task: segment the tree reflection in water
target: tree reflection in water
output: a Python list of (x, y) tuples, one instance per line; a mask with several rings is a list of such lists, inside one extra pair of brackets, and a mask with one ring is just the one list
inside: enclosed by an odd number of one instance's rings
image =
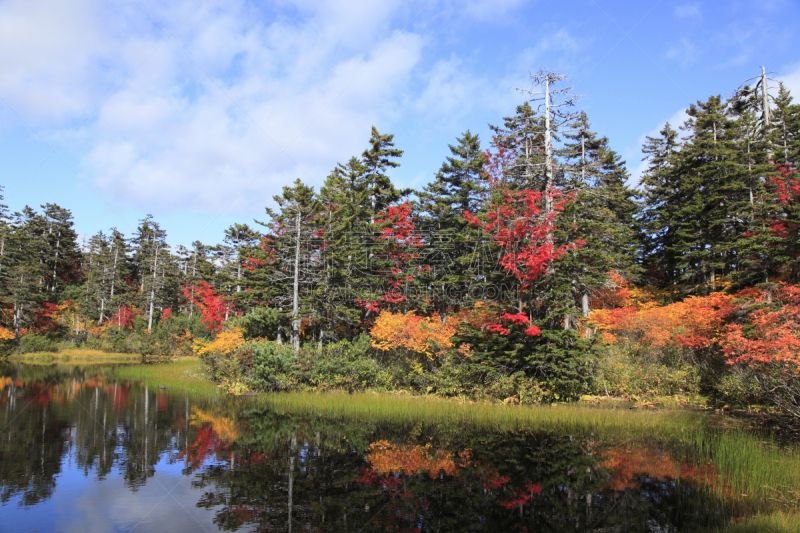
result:
[(462, 427), (359, 422), (280, 415), (254, 401), (228, 397), (215, 401), (192, 400), (141, 384), (113, 381), (107, 369), (24, 367), (4, 367), (0, 383), (0, 412), (3, 416), (0, 437), (0, 476), (2, 505), (34, 506), (54, 496), (57, 478), (67, 458), (89, 478), (100, 480), (113, 473), (121, 475), (132, 492), (143, 486), (156, 470), (170, 464), (182, 465), (185, 482), (197, 490), (197, 506), (209, 510), (220, 530), (335, 531), (500, 531), (504, 533), (532, 531), (691, 531), (725, 522), (733, 512), (709, 485), (715, 477), (712, 465), (681, 464), (673, 450), (660, 446), (610, 446), (605, 443), (542, 432), (468, 430)]

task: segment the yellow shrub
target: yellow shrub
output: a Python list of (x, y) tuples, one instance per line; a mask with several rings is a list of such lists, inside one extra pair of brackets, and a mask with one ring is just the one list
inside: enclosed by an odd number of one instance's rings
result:
[(242, 329), (238, 327), (220, 332), (213, 341), (209, 343), (205, 343), (201, 341), (195, 341), (193, 348), (194, 352), (198, 355), (206, 355), (216, 353), (229, 354), (244, 344)]
[(382, 310), (370, 332), (372, 346), (382, 351), (386, 351), (398, 348), (403, 348), (416, 353), (425, 354), (430, 360), (443, 351), (453, 346), (451, 339), (456, 334), (456, 326), (452, 323), (447, 325), (435, 314), (431, 317), (417, 317), (414, 312), (396, 314)]

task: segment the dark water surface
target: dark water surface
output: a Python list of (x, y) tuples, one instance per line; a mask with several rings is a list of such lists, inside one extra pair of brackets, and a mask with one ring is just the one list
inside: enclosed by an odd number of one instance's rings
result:
[(0, 531), (308, 531), (481, 532), (592, 531), (596, 532), (693, 531), (727, 522), (731, 512), (706, 486), (714, 468), (691, 464), (657, 442), (646, 446), (605, 442), (540, 432), (501, 432), (453, 427), (354, 422), (274, 414), (262, 400), (227, 397), (203, 400), (138, 383), (113, 380), (110, 368), (0, 365)]

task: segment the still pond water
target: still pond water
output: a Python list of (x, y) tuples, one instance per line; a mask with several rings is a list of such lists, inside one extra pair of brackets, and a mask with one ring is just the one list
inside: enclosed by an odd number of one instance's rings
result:
[(259, 399), (189, 397), (142, 383), (116, 380), (108, 367), (46, 367), (15, 364), (0, 366), (0, 531), (322, 531), (489, 532), (582, 531), (589, 532), (693, 531), (729, 521), (731, 512), (705, 487), (714, 467), (693, 464), (657, 442), (633, 445), (540, 432), (505, 432), (437, 426), (361, 422), (280, 415)]

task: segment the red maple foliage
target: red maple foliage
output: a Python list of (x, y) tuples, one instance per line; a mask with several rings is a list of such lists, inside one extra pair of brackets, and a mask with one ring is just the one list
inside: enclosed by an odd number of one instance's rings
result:
[(772, 297), (773, 305), (756, 310), (749, 317), (749, 332), (745, 334), (740, 324), (731, 324), (727, 326), (723, 343), (725, 353), (728, 359), (728, 364), (733, 365), (738, 363), (758, 367), (762, 365), (776, 363), (783, 367), (796, 376), (800, 373), (800, 286), (782, 284)]
[(800, 258), (800, 224), (791, 221), (797, 221), (797, 210), (800, 205), (800, 176), (797, 169), (793, 167), (790, 162), (785, 165), (775, 165), (776, 174), (768, 177), (767, 182), (773, 189), (776, 195), (779, 209), (783, 220), (776, 220), (769, 223), (770, 230), (776, 236), (781, 238), (788, 254), (792, 259)]
[(128, 306), (123, 304), (119, 309), (117, 313), (113, 315), (108, 319), (107, 323), (111, 325), (115, 325), (120, 329), (133, 329), (133, 319), (136, 314), (140, 314), (140, 310), (134, 310)]
[[(555, 219), (560, 211), (573, 201), (572, 195), (564, 194), (558, 187), (542, 192), (528, 189), (512, 190), (505, 187), (504, 170), (511, 162), (513, 155), (507, 148), (499, 147), (495, 153), (487, 150), (485, 157), (487, 162), (484, 176), (491, 184), (499, 200), (491, 202), (484, 220), (468, 212), (463, 213), (464, 220), (470, 224), (482, 228), (485, 233), (493, 238), (493, 242), (502, 249), (501, 266), (517, 278), (525, 289), (547, 272), (550, 264), (568, 251), (583, 246), (586, 242), (578, 239), (573, 243), (558, 245), (554, 242)], [(549, 210), (545, 206), (548, 202), (551, 206)]]
[[(205, 328), (215, 332), (222, 331), (222, 324), (225, 320), (226, 312), (230, 310), (229, 305), (225, 300), (223, 296), (218, 294), (210, 284), (199, 280), (194, 286), (186, 284), (183, 291), (183, 295), (201, 310), (201, 321), (205, 326)], [(194, 288), (194, 296), (192, 293)]]
[(382, 305), (398, 304), (406, 300), (403, 289), (404, 284), (414, 281), (413, 261), (418, 258), (418, 248), (422, 247), (421, 238), (417, 232), (415, 223), (416, 217), (412, 216), (411, 202), (407, 201), (401, 205), (388, 207), (376, 217), (375, 224), (384, 226), (376, 240), (384, 245), (375, 254), (384, 261), (385, 265), (379, 273), (386, 280), (386, 291), (377, 301), (361, 300), (355, 301), (369, 313), (378, 311)]
[[(511, 324), (519, 326), (524, 326), (530, 324), (530, 320), (524, 313), (517, 313), (515, 314), (505, 313), (498, 318), (502, 321), (506, 321), (506, 324)], [(506, 336), (510, 334), (511, 330), (504, 326), (502, 322), (500, 323), (487, 323), (483, 326), (488, 330)], [(541, 331), (537, 326), (531, 324), (523, 332), (528, 336), (536, 336), (540, 335)]]

